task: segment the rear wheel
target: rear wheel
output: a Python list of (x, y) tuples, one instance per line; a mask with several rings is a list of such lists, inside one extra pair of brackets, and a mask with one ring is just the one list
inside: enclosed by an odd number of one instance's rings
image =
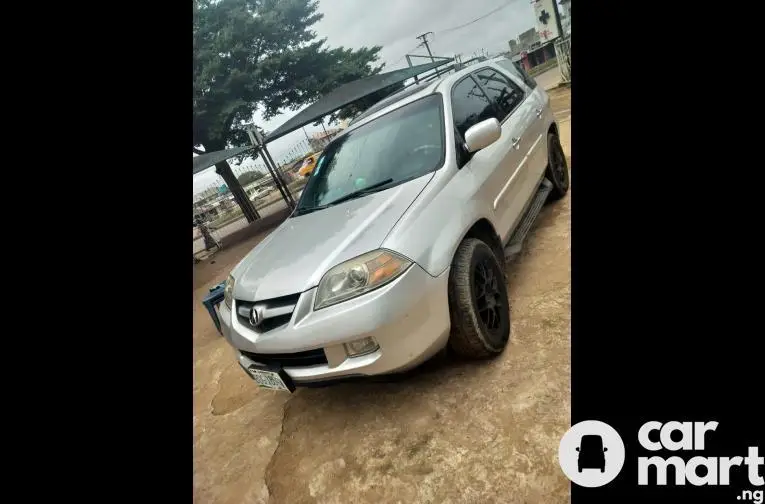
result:
[(481, 240), (474, 238), (468, 238), (461, 243), (453, 259), (450, 273), (448, 295), (452, 329), (449, 341), (450, 347), (457, 355), (468, 358), (486, 358), (502, 353), (510, 337), (509, 301), (503, 273), (499, 262), (489, 246)]
[(568, 192), (570, 180), (568, 167), (564, 152), (557, 134), (552, 133), (548, 133), (548, 164), (546, 174), (547, 178), (552, 182), (553, 186), (549, 196), (549, 200), (556, 200), (562, 198)]

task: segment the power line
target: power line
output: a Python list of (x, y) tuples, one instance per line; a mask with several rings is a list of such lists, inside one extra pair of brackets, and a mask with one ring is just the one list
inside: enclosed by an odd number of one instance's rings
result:
[[(479, 17), (464, 24), (438, 31), (438, 34), (451, 32), (465, 27), (484, 19), (505, 8), (516, 0), (508, 0), (506, 3)], [(424, 45), (428, 45), (424, 41), (407, 51), (397, 60), (391, 65), (391, 67), (395, 66), (403, 60), (408, 54)]]
[(406, 54), (403, 55), (394, 63), (390, 66), (394, 66), (396, 65), (404, 59), (408, 54), (417, 49), (423, 45), (424, 44), (420, 43), (409, 50), (404, 53)]
[(505, 8), (516, 0), (510, 0), (502, 5), (483, 15), (464, 24), (454, 27), (442, 30), (436, 33), (445, 33), (457, 30), (463, 28), (488, 17), (500, 10)]

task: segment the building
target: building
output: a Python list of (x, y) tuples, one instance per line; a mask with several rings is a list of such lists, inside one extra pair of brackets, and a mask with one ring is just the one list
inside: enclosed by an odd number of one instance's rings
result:
[(521, 63), (525, 70), (529, 70), (548, 61), (557, 57), (555, 49), (555, 44), (553, 40), (528, 51), (521, 52)]
[(210, 187), (210, 188), (204, 190), (200, 192), (194, 194), (193, 199), (194, 197), (194, 203), (203, 203), (214, 198), (218, 195), (217, 188)]
[(242, 187), (247, 194), (251, 200), (259, 197), (267, 192), (271, 187), (275, 185), (272, 177), (268, 176), (263, 177)]
[(540, 40), (539, 35), (536, 30), (536, 28), (532, 28), (518, 35), (518, 41), (519, 47), (521, 52), (525, 51), (528, 52), (534, 49), (540, 45)]
[(512, 57), (520, 53), (520, 46), (517, 40), (513, 39), (512, 39), (508, 42), (510, 48), (509, 53)]
[(311, 149), (314, 151), (321, 151), (329, 142), (334, 136), (342, 130), (341, 128), (332, 128), (321, 132), (313, 133), (312, 137), (309, 141)]
[(217, 218), (221, 212), (220, 203), (216, 201), (214, 202), (209, 202), (202, 204), (193, 204), (193, 210), (194, 220), (200, 219), (205, 222), (209, 222)]
[(525, 70), (529, 70), (542, 63), (550, 59), (555, 57), (554, 43), (550, 42), (542, 44), (536, 28), (532, 28), (521, 33), (516, 40), (509, 41), (510, 49), (508, 56), (512, 61), (522, 66)]

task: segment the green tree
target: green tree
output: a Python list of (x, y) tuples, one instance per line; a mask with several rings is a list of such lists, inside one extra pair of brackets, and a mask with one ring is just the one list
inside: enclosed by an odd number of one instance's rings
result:
[(256, 181), (264, 177), (266, 175), (262, 172), (258, 171), (246, 171), (237, 177), (239, 182), (242, 186), (246, 186), (246, 185)]
[[(379, 56), (380, 46), (355, 50), (342, 47), (328, 49), (325, 39), (318, 39), (311, 27), (322, 18), (317, 0), (195, 0), (193, 22), (194, 94), (193, 99), (193, 149), (197, 154), (250, 143), (243, 123), (251, 121), (256, 110), (260, 108), (264, 117), (268, 119), (286, 109), (294, 110), (313, 101), (342, 84), (379, 72), (383, 65), (375, 65)], [(226, 162), (216, 165), (216, 170), (228, 184), (248, 219), (252, 221), (245, 206), (250, 204)]]

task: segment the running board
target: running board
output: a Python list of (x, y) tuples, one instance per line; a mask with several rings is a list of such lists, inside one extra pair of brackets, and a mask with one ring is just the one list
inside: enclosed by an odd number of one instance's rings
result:
[(539, 187), (536, 194), (523, 217), (513, 233), (508, 243), (504, 248), (504, 254), (507, 259), (512, 258), (520, 252), (524, 241), (533, 224), (547, 199), (549, 194), (554, 185), (545, 177)]

